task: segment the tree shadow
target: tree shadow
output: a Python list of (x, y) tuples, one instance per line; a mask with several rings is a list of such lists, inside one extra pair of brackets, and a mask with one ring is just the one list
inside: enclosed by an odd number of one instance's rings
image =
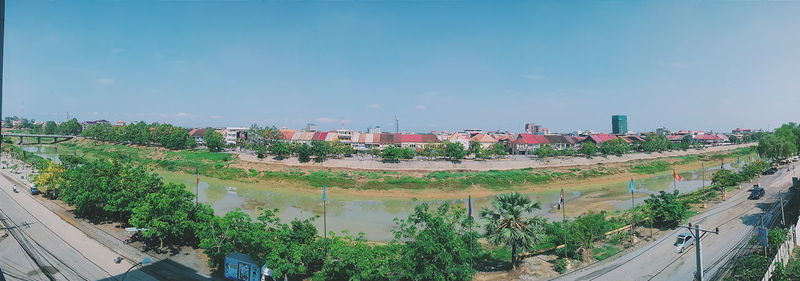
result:
[(134, 280), (143, 279), (145, 274), (150, 276), (158, 280), (174, 281), (193, 280), (225, 280), (217, 273), (211, 276), (211, 278), (201, 275), (196, 270), (169, 259), (163, 259), (149, 265), (143, 266), (138, 266), (131, 270), (127, 275), (123, 274), (116, 275), (108, 278), (101, 279), (98, 281), (121, 281), (124, 275), (127, 280)]

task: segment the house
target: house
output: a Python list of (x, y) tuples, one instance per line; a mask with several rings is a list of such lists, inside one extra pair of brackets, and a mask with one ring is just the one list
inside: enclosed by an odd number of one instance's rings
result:
[[(498, 142), (498, 140), (491, 135), (484, 133), (480, 133), (475, 135), (469, 139), (469, 142), (476, 142), (480, 144), (482, 148), (487, 148)], [(468, 147), (470, 146), (466, 146), (464, 147)]]
[(509, 142), (509, 145), (513, 154), (526, 155), (532, 154), (539, 147), (544, 144), (548, 144), (549, 142), (545, 135), (536, 135), (528, 133), (522, 133), (517, 135), (516, 139)]
[(579, 141), (576, 137), (561, 135), (544, 135), (548, 142), (553, 148), (557, 149), (561, 149), (574, 148)]
[(404, 148), (409, 148), (422, 149), (427, 144), (440, 143), (439, 139), (433, 134), (412, 134), (397, 133), (393, 134), (380, 134), (380, 143), (381, 147), (383, 147), (391, 145)]
[(189, 136), (193, 138), (197, 143), (198, 144), (205, 144), (205, 140), (204, 139), (208, 131), (207, 129), (196, 128), (189, 130)]
[(698, 134), (692, 136), (692, 141), (694, 142), (698, 142), (707, 145), (712, 145), (717, 144), (722, 142), (722, 139), (717, 136), (718, 135), (712, 134)]
[(673, 143), (679, 143), (687, 136), (683, 135), (668, 135), (666, 136), (669, 141)]
[(597, 145), (607, 141), (612, 140), (619, 138), (618, 136), (610, 134), (592, 134), (594, 135), (589, 135), (581, 142), (591, 142)]
[(84, 130), (85, 130), (89, 127), (95, 125), (106, 124), (110, 124), (110, 122), (106, 120), (95, 120), (93, 121), (85, 121), (82, 123), (81, 123), (83, 131)]
[(445, 141), (453, 143), (461, 143), (465, 149), (469, 147), (470, 138), (467, 134), (461, 133), (454, 133), (449, 135), (445, 135), (439, 138), (441, 141)]
[(621, 138), (627, 142), (632, 145), (634, 145), (645, 142), (645, 139), (640, 136), (636, 135), (628, 135), (620, 137)]

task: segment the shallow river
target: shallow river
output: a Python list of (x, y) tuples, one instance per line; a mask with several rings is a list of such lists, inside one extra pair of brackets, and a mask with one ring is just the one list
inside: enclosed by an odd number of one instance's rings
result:
[[(194, 175), (159, 171), (165, 181), (186, 184), (187, 189), (197, 193), (199, 202), (210, 204), (217, 214), (221, 215), (229, 211), (240, 209), (257, 217), (260, 208), (271, 209), (276, 208), (280, 209), (279, 216), (286, 221), (296, 218), (309, 218), (317, 215), (321, 217), (316, 220), (319, 230), (323, 231), (323, 205), (320, 192), (308, 192), (282, 189), (278, 186), (273, 186), (262, 184), (252, 184), (201, 177), (199, 185), (195, 185), (196, 180)], [(378, 199), (339, 195), (329, 190), (326, 205), (327, 230), (338, 232), (346, 230), (353, 234), (363, 232), (368, 240), (387, 241), (393, 238), (391, 230), (395, 227), (394, 219), (407, 217), (410, 211), (422, 201), (393, 199)], [(631, 195), (628, 188), (628, 181), (598, 184), (589, 184), (565, 189), (566, 207), (567, 216), (574, 216), (591, 211), (627, 209), (631, 207)], [(670, 192), (676, 188), (682, 193), (693, 191), (703, 187), (702, 169), (680, 172), (684, 180), (674, 184), (671, 171), (635, 180), (634, 204), (641, 204), (648, 196), (662, 190)], [(542, 208), (535, 213), (550, 219), (561, 219), (562, 213), (556, 206), (561, 190), (555, 189), (526, 192), (529, 197), (540, 202)], [(31, 145), (23, 148), (38, 155), (57, 161), (56, 147), (47, 145)], [(473, 207), (476, 212), (490, 203), (491, 198), (473, 198)], [(466, 206), (467, 198), (459, 200), (429, 200), (423, 201), (436, 205), (446, 202)], [(725, 163), (725, 169), (735, 169), (739, 167), (738, 163)], [(712, 167), (706, 167), (706, 171), (719, 170), (719, 165)], [(705, 182), (706, 186), (710, 185), (710, 173), (707, 173)]]

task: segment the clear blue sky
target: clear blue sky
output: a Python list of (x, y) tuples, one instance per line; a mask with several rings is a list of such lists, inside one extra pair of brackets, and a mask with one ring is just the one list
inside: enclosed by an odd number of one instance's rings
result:
[(394, 114), (399, 115), (402, 131), (458, 130), (472, 128), (521, 131), (524, 123), (533, 121), (560, 133), (582, 128), (610, 132), (611, 114), (628, 114), (630, 130), (645, 131), (661, 126), (672, 128), (728, 130), (737, 127), (767, 128), (798, 119), (800, 101), (800, 1), (330, 1), (33, 1), (7, 0), (3, 114), (18, 115), (24, 99), (24, 116), (41, 120), (64, 120), (68, 112), (79, 119), (136, 120), (168, 122), (183, 126), (248, 126), (253, 123), (298, 128), (309, 122), (319, 123), (321, 130), (341, 127), (363, 129), (370, 125), (392, 128)]

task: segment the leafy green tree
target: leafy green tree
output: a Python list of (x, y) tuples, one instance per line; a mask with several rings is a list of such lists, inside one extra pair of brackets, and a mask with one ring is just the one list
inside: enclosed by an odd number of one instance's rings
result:
[(386, 280), (388, 276), (393, 276), (396, 271), (396, 262), (401, 256), (403, 249), (403, 244), (391, 243), (387, 245), (372, 245), (367, 243), (363, 236), (357, 237), (341, 237), (335, 236), (331, 238), (329, 249), (321, 270), (314, 275), (313, 280), (317, 281), (332, 280)]
[(184, 184), (178, 184), (168, 183), (155, 192), (147, 194), (142, 201), (137, 206), (133, 208), (131, 217), (129, 223), (136, 227), (149, 229), (143, 232), (144, 238), (155, 238), (159, 240), (160, 244), (160, 248), (163, 248), (165, 241), (171, 244), (181, 244), (182, 241), (193, 241), (194, 233), (194, 223), (193, 216), (196, 206), (193, 202), (195, 195), (185, 189)]
[(76, 136), (81, 134), (81, 129), (82, 129), (81, 125), (78, 121), (78, 119), (72, 118), (63, 123), (59, 124), (57, 129), (56, 130), (59, 134), (66, 135), (71, 135)]
[(557, 155), (564, 156), (571, 156), (575, 155), (576, 151), (573, 149), (569, 148), (565, 148), (557, 151), (558, 152)]
[(53, 121), (47, 121), (44, 126), (43, 133), (46, 134), (51, 135), (56, 134), (57, 130), (57, 126), (55, 122)]
[(773, 161), (789, 157), (797, 153), (798, 149), (792, 139), (785, 135), (783, 137), (773, 134), (768, 134), (761, 138), (756, 149), (760, 156), (766, 158), (773, 160)]
[(500, 156), (507, 155), (508, 153), (508, 149), (501, 143), (494, 143), (489, 149), (489, 153), (492, 155)]
[(385, 148), (380, 152), (380, 157), (385, 161), (396, 161), (400, 159), (412, 159), (415, 153), (413, 150), (406, 148), (402, 148), (394, 146), (389, 146)]
[(538, 156), (543, 158), (556, 156), (558, 152), (550, 145), (548, 144), (543, 144), (534, 151), (534, 154)]
[(464, 149), (463, 144), (456, 142), (445, 142), (442, 152), (443, 156), (453, 161), (459, 160), (465, 157), (467, 153)]
[(626, 141), (621, 138), (615, 138), (617, 139), (610, 140), (600, 143), (599, 150), (602, 153), (606, 155), (615, 155), (620, 156), (623, 154), (627, 153), (630, 147)]
[(645, 137), (645, 142), (640, 144), (641, 150), (647, 152), (656, 152), (665, 151), (669, 149), (671, 144), (669, 140), (664, 135), (660, 134), (650, 134)]
[[(254, 222), (251, 216), (238, 210), (226, 213), (223, 217), (213, 216), (206, 216), (208, 220), (203, 224), (197, 224), (197, 230), (199, 241), (199, 248), (203, 249), (204, 254), (209, 257), (208, 261), (210, 265), (218, 269), (221, 269), (225, 256), (232, 252), (238, 252), (246, 254), (255, 259), (266, 260), (266, 254), (271, 250), (265, 247), (265, 241), (270, 241), (264, 225), (258, 222)], [(205, 209), (210, 211), (210, 206)]]
[(599, 213), (592, 213), (581, 215), (568, 224), (567, 245), (574, 248), (573, 252), (583, 255), (584, 259), (588, 258), (591, 252), (590, 250), (594, 247), (594, 242), (596, 241), (609, 231), (613, 230), (617, 226), (606, 219), (606, 214), (604, 211)]
[(303, 220), (295, 219), (288, 224), (282, 224), (275, 214), (276, 210), (265, 210), (257, 220), (266, 227), (267, 235), (267, 240), (261, 241), (261, 248), (269, 249), (264, 259), (276, 276), (287, 276), (291, 280), (300, 280), (321, 269), (325, 256), (327, 241), (318, 241), (316, 226), (312, 225), (315, 218)]
[(672, 193), (668, 193), (664, 191), (660, 191), (658, 195), (651, 194), (649, 198), (645, 200), (645, 209), (655, 226), (664, 227), (674, 227), (689, 216), (689, 207), (687, 203), (679, 199), (678, 192), (677, 190)]
[(330, 153), (331, 155), (331, 146), (329, 142), (315, 140), (311, 142), (311, 153), (314, 157), (315, 162), (324, 162), (327, 158)]
[(467, 217), (463, 208), (451, 208), (447, 202), (434, 210), (430, 210), (427, 203), (422, 203), (405, 219), (397, 220), (398, 228), (394, 231), (396, 240), (406, 241), (398, 261), (394, 277), (399, 280), (471, 280), (476, 272), (473, 266), (476, 257), (481, 248), (477, 241), (477, 233), (469, 229), (473, 218)]
[(289, 144), (285, 142), (280, 141), (276, 141), (269, 146), (269, 150), (271, 154), (276, 156), (277, 159), (282, 160), (280, 159), (285, 159), (287, 157), (291, 154), (291, 149)]
[(495, 197), (490, 207), (481, 210), (480, 215), (486, 222), (485, 228), (486, 232), (485, 236), (492, 244), (499, 245), (503, 245), (510, 248), (511, 252), (511, 259), (512, 267), (516, 267), (518, 251), (523, 251), (530, 250), (538, 242), (544, 239), (543, 226), (546, 222), (543, 218), (537, 216), (533, 217), (526, 217), (526, 215), (541, 207), (539, 203), (517, 192), (506, 194), (500, 194)]
[(351, 146), (349, 144), (343, 143), (339, 141), (335, 141), (331, 143), (330, 144), (330, 153), (334, 155), (346, 155), (353, 154), (355, 153), (355, 149)]
[(267, 149), (265, 146), (261, 145), (257, 145), (256, 147), (255, 145), (255, 151), (257, 158), (262, 159), (266, 157), (267, 153)]
[(712, 185), (716, 186), (719, 188), (721, 188), (738, 185), (741, 181), (741, 177), (736, 173), (730, 170), (723, 169), (716, 172), (712, 178)]
[(597, 152), (597, 147), (594, 143), (590, 142), (584, 142), (585, 143), (582, 143), (580, 149), (579, 147), (578, 153), (589, 157), (594, 156)]
[(311, 157), (313, 154), (311, 146), (305, 143), (298, 145), (297, 148), (298, 160), (301, 162), (306, 162), (310, 161)]
[(205, 141), (206, 145), (211, 152), (218, 152), (222, 151), (223, 147), (224, 147), (225, 143), (224, 137), (219, 133), (213, 130), (214, 129), (209, 129), (208, 133), (206, 134)]

